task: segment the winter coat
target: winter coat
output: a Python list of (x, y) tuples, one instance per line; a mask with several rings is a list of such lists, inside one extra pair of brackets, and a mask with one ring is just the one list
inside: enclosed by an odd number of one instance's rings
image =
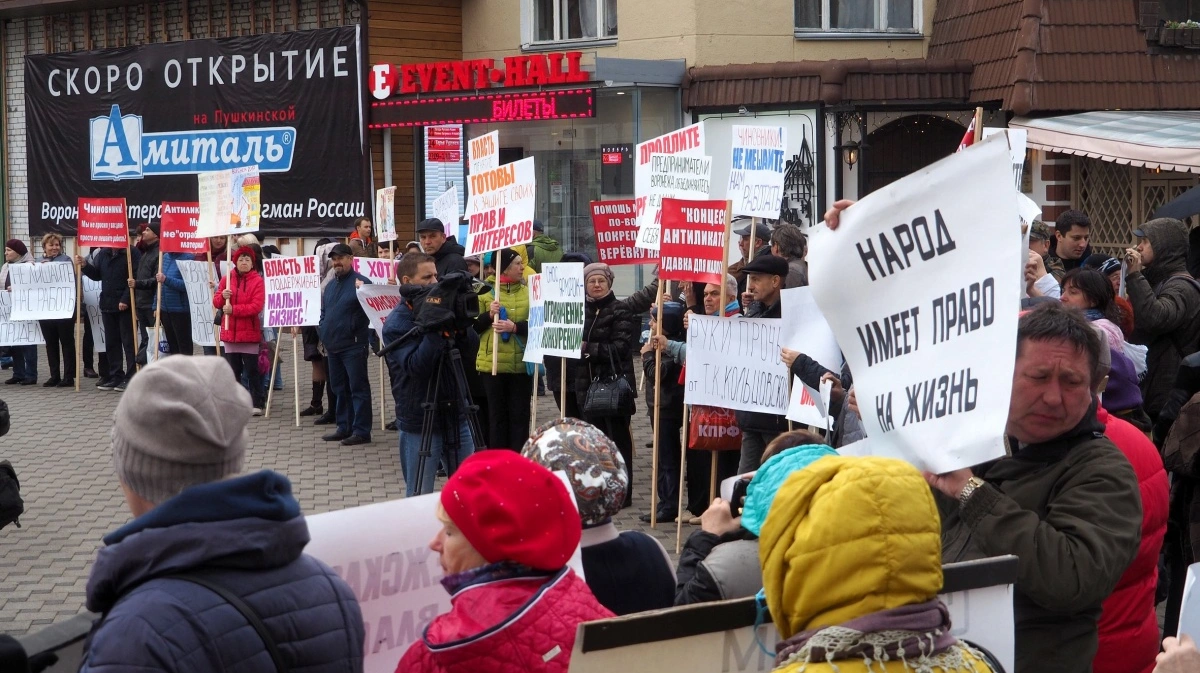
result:
[(567, 673), (579, 623), (609, 618), (614, 615), (598, 602), (582, 579), (567, 566), (548, 579), (536, 581), (527, 578), (496, 581), (467, 587), (451, 596), (451, 610), (434, 618), (422, 635), (401, 658), (395, 673)]
[(808, 266), (806, 261), (802, 258), (792, 258), (788, 260), (789, 271), (784, 281), (783, 289), (789, 289), (808, 285)]
[(464, 258), (465, 248), (457, 242), (455, 236), (448, 236), (441, 248), (433, 255), (438, 278), (441, 279), (451, 272), (456, 271), (467, 272), (467, 267)]
[(1189, 563), (1194, 559), (1200, 559), (1200, 392), (1184, 404), (1166, 436), (1162, 451), (1164, 466), (1172, 475), (1170, 499), (1171, 521), (1180, 523), (1184, 548), (1191, 552)]
[(358, 257), (362, 257), (377, 258), (379, 245), (376, 241), (369, 239), (364, 241), (356, 230), (349, 235), (348, 244), (352, 251), (353, 256)]
[(674, 594), (675, 574), (669, 557), (659, 540), (640, 531), (626, 531), (618, 533), (612, 522), (583, 530), (581, 542), (581, 559), (588, 587), (603, 606), (617, 615), (623, 615), (672, 607)]
[(679, 559), (674, 604), (679, 606), (749, 597), (758, 593), (762, 588), (762, 574), (759, 562), (758, 539), (750, 532), (740, 527), (737, 531), (720, 536), (702, 530), (692, 533), (686, 541)]
[(583, 358), (575, 363), (575, 373), (574, 380), (577, 399), (582, 407), (590, 383), (596, 378), (606, 378), (616, 375), (623, 376), (635, 390), (636, 380), (632, 361), (640, 325), (638, 318), (623, 302), (617, 300), (611, 291), (607, 296), (598, 300), (586, 299), (584, 307)]
[[(528, 337), (529, 293), (525, 283), (499, 282), (493, 277), (488, 279), (493, 289), (479, 297), (480, 316), (476, 321), (476, 331), (481, 335), (475, 365), (480, 374), (492, 374), (493, 347), (497, 347), (497, 374), (526, 374), (526, 367), (523, 361), (525, 341)], [(507, 319), (516, 324), (517, 332), (509, 334), (506, 342), (503, 333), (495, 343), (490, 312), (491, 303), (497, 298), (507, 314)]]
[(234, 278), (230, 302), (232, 306), (232, 312), (228, 317), (222, 314), (216, 325), (217, 338), (224, 343), (258, 343), (262, 342), (261, 317), (265, 302), (265, 285), (262, 277), (254, 269), (245, 274), (235, 271), (221, 279), (214, 294), (213, 306), (220, 309), (226, 304), (222, 294), (231, 278)]
[(557, 263), (562, 259), (563, 251), (558, 242), (546, 234), (538, 234), (527, 246), (525, 257), (528, 266), (533, 269), (535, 273), (541, 273), (543, 263)]
[(371, 284), (371, 280), (358, 272), (351, 270), (343, 276), (338, 276), (334, 273), (323, 289), (320, 321), (318, 327), (321, 342), (328, 353), (337, 353), (368, 346), (370, 332), (369, 319), (358, 301), (356, 280), (366, 284)]
[(1137, 477), (1143, 513), (1141, 539), (1135, 559), (1120, 578), (1113, 593), (1104, 601), (1099, 626), (1099, 648), (1093, 662), (1093, 673), (1152, 673), (1159, 648), (1159, 632), (1155, 607), (1159, 555), (1166, 530), (1169, 506), (1168, 499), (1168, 479), (1157, 449), (1145, 435), (1135, 427), (1100, 408), (1097, 412), (1098, 420), (1106, 426), (1105, 434), (1128, 459)]
[(1156, 419), (1173, 387), (1176, 373), (1183, 358), (1196, 351), (1200, 337), (1200, 320), (1195, 319), (1200, 312), (1200, 290), (1186, 270), (1187, 240), (1177, 230), (1150, 222), (1143, 227), (1155, 253), (1153, 263), (1142, 271), (1128, 274), (1126, 280), (1128, 296), (1133, 308), (1135, 328), (1130, 341), (1148, 346), (1147, 372), (1141, 383), (1145, 409), (1152, 419)]
[(128, 263), (124, 254), (132, 254), (132, 265), (135, 269), (140, 265), (141, 253), (134, 248), (104, 248), (86, 258), (81, 270), (84, 276), (101, 283), (101, 288), (98, 305), (101, 312), (118, 313), (120, 303), (129, 303), (128, 272)]
[(350, 588), (325, 564), (301, 552), (311, 538), (286, 476), (266, 471), (240, 477), (194, 486), (105, 537), (87, 584), (87, 608), (102, 615), (93, 628), (84, 649), (80, 673), (103, 673), (125, 671), (196, 673), (274, 671), (274, 667), (260, 639), (250, 628), (245, 618), (215, 593), (192, 582), (163, 576), (198, 571), (243, 599), (267, 627), (289, 669), (333, 673), (362, 671), (364, 631), (360, 609)]
[(1097, 625), (1102, 605), (1137, 554), (1143, 520), (1138, 481), (1129, 461), (1103, 433), (1105, 427), (1097, 420), (1095, 400), (1077, 427), (1050, 441), (1019, 447), (1012, 456), (976, 466), (973, 473), (986, 481), (964, 505), (939, 495), (943, 529), (943, 558), (946, 563), (1010, 554), (1018, 556), (1018, 577), (1014, 588), (1017, 670), (1022, 672), (1089, 673), (1098, 646)]
[[(440, 368), (443, 385), (437, 387), (439, 408), (446, 411), (453, 405), (459, 420), (465, 419), (465, 409), (460, 405), (454, 388), (449, 385), (454, 380), (450, 360), (442, 359), (446, 339), (438, 334), (429, 333), (412, 337), (386, 355), (389, 367), (394, 374), (392, 378), (392, 390), (398, 429), (404, 432), (421, 433), (424, 428), (424, 411), (422, 406), (431, 392), (431, 384), (436, 383)], [(412, 310), (406, 301), (400, 301), (384, 321), (383, 342), (389, 344), (409, 333), (415, 325)], [(469, 363), (474, 360), (478, 346), (478, 337), (473, 330), (462, 330), (454, 340), (463, 363)], [(463, 364), (464, 372), (471, 365)]]
[(193, 255), (186, 253), (164, 253), (162, 271), (165, 278), (162, 290), (162, 311), (169, 313), (190, 313), (190, 301), (187, 294), (186, 285), (179, 268), (178, 261), (193, 261)]
[(10, 268), (11, 264), (34, 263), (34, 259), (31, 253), (27, 252), (12, 263), (6, 262), (0, 268), (0, 280), (2, 280), (3, 288), (7, 290), (11, 287)]
[(135, 294), (136, 304), (139, 310), (152, 308), (155, 304), (158, 284), (156, 278), (158, 271), (158, 258), (160, 245), (158, 240), (145, 247), (135, 268)]

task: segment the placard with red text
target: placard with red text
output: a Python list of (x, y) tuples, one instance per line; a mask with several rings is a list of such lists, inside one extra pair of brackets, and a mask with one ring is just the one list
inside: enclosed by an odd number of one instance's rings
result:
[(126, 210), (126, 200), (122, 198), (80, 198), (78, 202), (78, 244), (82, 247), (97, 247), (124, 248), (129, 245), (129, 234)]
[(638, 231), (635, 215), (635, 202), (632, 198), (625, 200), (601, 201), (591, 201), (592, 218), (599, 261), (611, 265), (624, 265), (654, 263), (659, 259), (655, 250), (635, 247)]
[(203, 255), (207, 248), (207, 239), (197, 234), (197, 228), (199, 213), (199, 202), (163, 202), (160, 235), (160, 247), (163, 253), (183, 253)]
[(725, 235), (728, 202), (723, 200), (691, 200), (664, 198), (662, 202), (662, 234), (660, 252), (660, 279), (722, 284), (725, 273), (725, 258), (726, 244)]

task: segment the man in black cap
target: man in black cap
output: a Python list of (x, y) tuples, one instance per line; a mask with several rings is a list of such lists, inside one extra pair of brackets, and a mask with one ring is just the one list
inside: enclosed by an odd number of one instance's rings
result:
[[(146, 224), (139, 237), (142, 249), (142, 255), (135, 271), (135, 279), (128, 279), (128, 286), (135, 290), (136, 309), (140, 340), (137, 353), (137, 364), (144, 365), (148, 362), (148, 343), (153, 333), (154, 319), (154, 308), (157, 291), (157, 283), (160, 223), (151, 222)], [(152, 346), (157, 349), (157, 343)]]
[(353, 251), (347, 244), (338, 243), (330, 250), (329, 256), (334, 276), (323, 289), (320, 321), (318, 328), (320, 340), (325, 346), (329, 385), (336, 396), (336, 429), (321, 438), (326, 441), (338, 441), (347, 446), (371, 442), (372, 415), (371, 386), (368, 376), (369, 320), (358, 301), (356, 289), (365, 283), (372, 283), (369, 279), (353, 269)]
[[(786, 259), (769, 254), (758, 254), (741, 269), (747, 276), (745, 292), (741, 296), (746, 318), (781, 318), (781, 291), (789, 271), (789, 265)], [(764, 449), (776, 436), (788, 430), (786, 418), (781, 415), (756, 412), (736, 411), (737, 421), (742, 433), (742, 446), (738, 473), (750, 472), (758, 469)]]
[(747, 279), (743, 269), (750, 259), (750, 238), (751, 228), (754, 227), (755, 235), (755, 258), (759, 255), (770, 254), (770, 229), (764, 224), (754, 225), (749, 217), (734, 218), (734, 232), (739, 238), (738, 244), (742, 257), (739, 261), (728, 267), (728, 273), (737, 278), (739, 299), (745, 291)]
[(434, 257), (438, 278), (444, 278), (448, 273), (456, 271), (466, 272), (467, 268), (463, 255), (465, 251), (464, 247), (458, 243), (455, 237), (446, 235), (445, 227), (441, 220), (436, 218), (429, 218), (420, 222), (416, 228), (423, 252)]

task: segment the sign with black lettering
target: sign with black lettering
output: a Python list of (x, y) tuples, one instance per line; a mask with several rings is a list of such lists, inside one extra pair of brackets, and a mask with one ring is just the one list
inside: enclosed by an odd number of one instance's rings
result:
[(31, 320), (44, 320), (70, 318), (75, 315), (76, 290), (74, 265), (69, 262), (46, 262), (38, 263), (9, 264), (9, 273), (11, 284), (12, 306), (11, 318), (18, 321)]
[[(125, 197), (130, 221), (161, 219), (163, 202), (197, 202), (197, 174), (259, 166), (262, 186), (261, 231), (270, 236), (344, 236), (354, 218), (371, 215), (372, 195), (366, 151), (366, 106), (362, 104), (364, 67), (360, 60), (360, 28), (352, 26), (205, 40), (190, 40), (93, 51), (31, 55), (25, 59), (26, 148), (29, 230), (36, 237), (48, 232), (75, 235), (79, 197)], [(251, 217), (243, 217), (242, 226), (254, 224)]]
[(809, 270), (813, 295), (830, 324), (852, 372), (868, 443), (860, 452), (904, 459), (924, 470), (942, 473), (1004, 456), (1004, 438), (1014, 366), (1019, 295), (1011, 279), (1021, 259), (1021, 235), (1007, 143), (1001, 134), (965, 152), (957, 153), (868, 196), (844, 212), (836, 232), (820, 227), (810, 236)]
[(788, 369), (779, 356), (784, 342), (783, 321), (779, 319), (724, 319), (712, 316), (691, 315), (688, 328), (686, 360), (685, 403), (780, 415), (785, 415), (789, 404)]

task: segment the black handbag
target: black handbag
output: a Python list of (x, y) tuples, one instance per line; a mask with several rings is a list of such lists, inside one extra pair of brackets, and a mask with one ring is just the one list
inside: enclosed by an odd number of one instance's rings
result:
[(582, 411), (586, 416), (601, 417), (629, 416), (633, 414), (636, 394), (629, 382), (620, 373), (616, 366), (610, 349), (609, 358), (612, 375), (604, 378), (594, 376), (587, 389)]

